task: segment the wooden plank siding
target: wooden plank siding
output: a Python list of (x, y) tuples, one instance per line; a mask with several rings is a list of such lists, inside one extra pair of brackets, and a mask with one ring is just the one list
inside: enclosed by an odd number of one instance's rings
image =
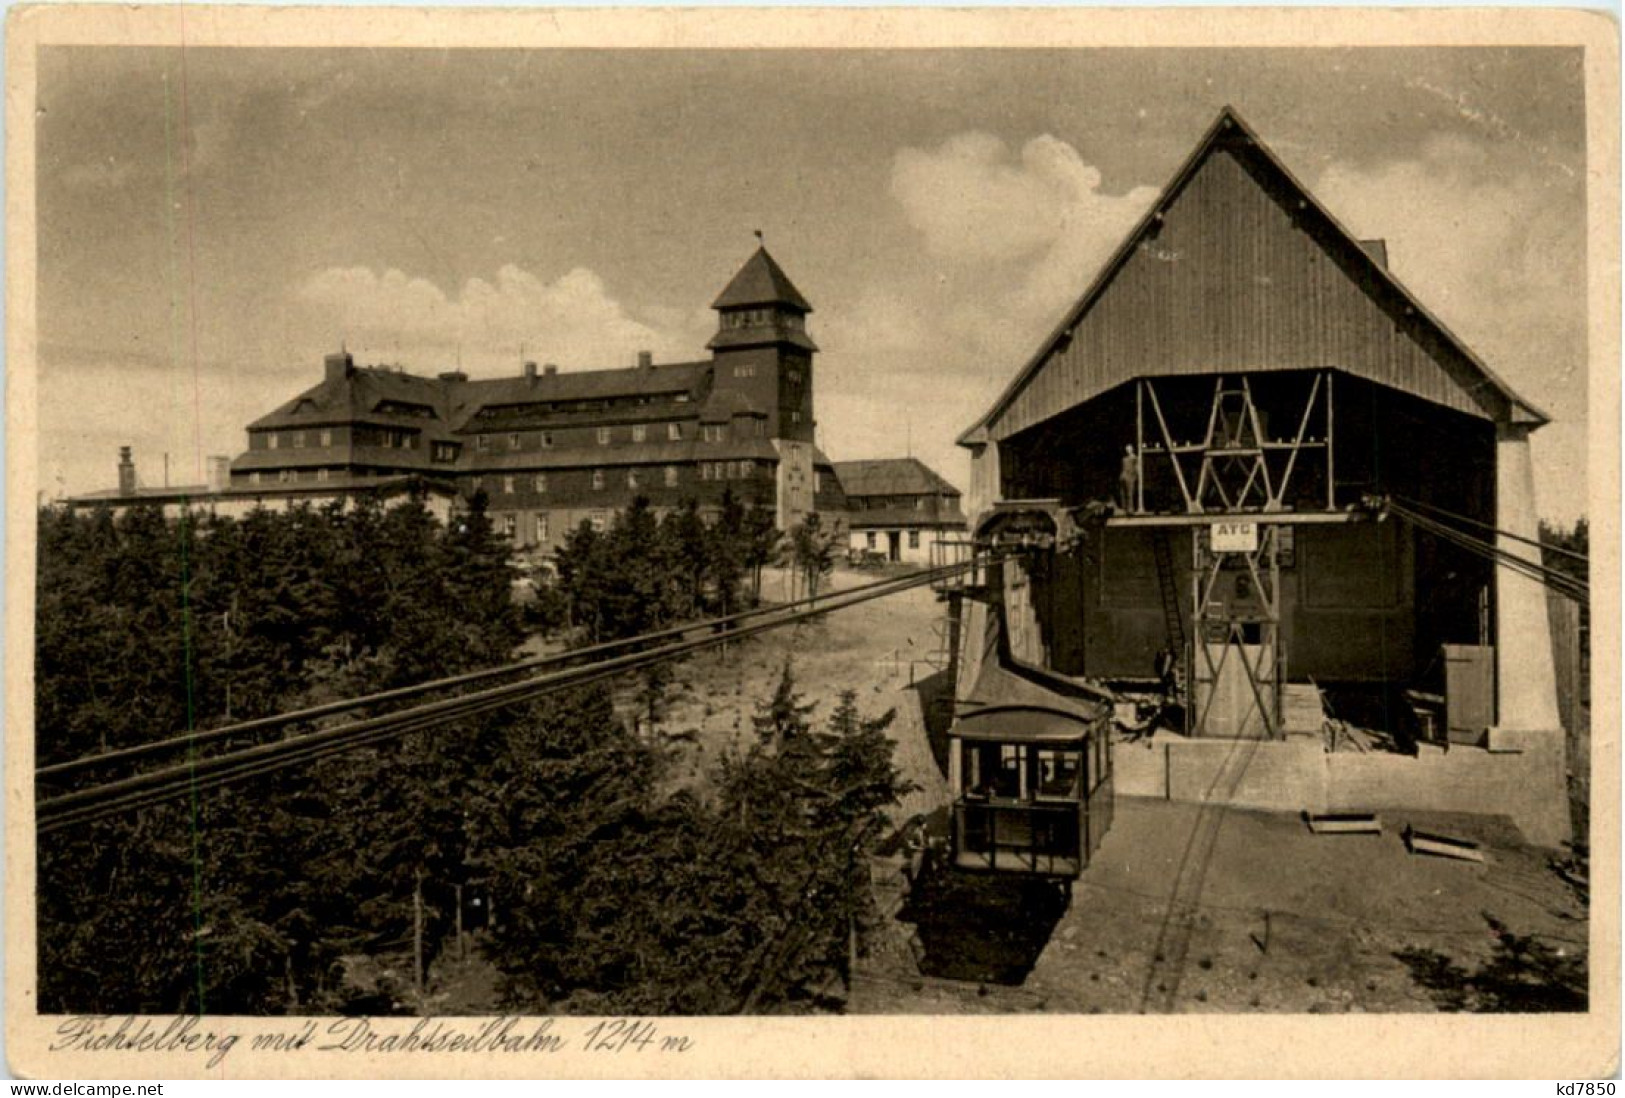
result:
[(1161, 218), (1150, 221), (1126, 257), (1038, 368), (987, 425), (992, 438), (1002, 441), (1135, 377), (1335, 368), (1484, 420), (1506, 416), (1506, 399), (1440, 332), (1372, 269), (1372, 260), (1300, 195), (1295, 185), (1258, 150), (1241, 138), (1215, 145), (1183, 184), (1164, 200)]

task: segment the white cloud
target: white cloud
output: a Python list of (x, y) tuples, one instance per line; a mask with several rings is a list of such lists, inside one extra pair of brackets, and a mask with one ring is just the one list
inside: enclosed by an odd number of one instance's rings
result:
[(1048, 134), (1030, 139), (1016, 156), (1000, 138), (972, 131), (951, 137), (935, 150), (904, 148), (894, 159), (891, 188), (909, 223), (921, 233), (928, 253), (950, 264), (974, 265), (997, 264), (1019, 267), (987, 279), (996, 294), (1000, 281), (1009, 286), (1010, 303), (1029, 316), (1055, 312), (1080, 293), (1092, 275), (1156, 197), (1156, 189), (1144, 185), (1116, 195), (1102, 191), (1102, 174), (1070, 145)]
[(1155, 188), (1138, 186), (1119, 196), (1102, 191), (1102, 173), (1069, 145), (1049, 135), (1034, 137), (1015, 152), (997, 137), (975, 132), (953, 136), (934, 149), (904, 148), (894, 156), (889, 190), (903, 219), (919, 234), (922, 247), (845, 302), (828, 309), (814, 335), (825, 349), (818, 393), (821, 444), (836, 460), (912, 453), (963, 487), (969, 459), (954, 442), (1005, 385), (1155, 197)]
[(659, 361), (693, 357), (697, 348), (692, 318), (669, 310), (651, 311), (649, 321), (639, 319), (609, 293), (601, 278), (589, 269), (575, 268), (550, 283), (513, 264), (503, 266), (492, 281), (470, 278), (453, 297), (432, 282), (392, 268), (379, 273), (368, 267), (329, 268), (304, 281), (297, 296), (320, 313), (336, 339), (342, 338), (365, 357), (369, 353), (425, 368), (441, 364), (460, 351), (464, 365), (513, 365), (522, 343), (526, 357), (581, 368), (629, 365), (639, 350), (651, 350)]
[(1156, 197), (1156, 188), (1140, 185), (1118, 195), (1102, 190), (1102, 173), (1069, 144), (1050, 135), (1035, 136), (1015, 152), (996, 136), (972, 131), (951, 137), (934, 149), (904, 148), (894, 158), (890, 189), (908, 223), (921, 234), (925, 254), (937, 263), (936, 283), (916, 309), (933, 318), (932, 329), (943, 344), (931, 357), (951, 368), (957, 364), (1013, 372), (1063, 311), (1084, 291), (1096, 272)]

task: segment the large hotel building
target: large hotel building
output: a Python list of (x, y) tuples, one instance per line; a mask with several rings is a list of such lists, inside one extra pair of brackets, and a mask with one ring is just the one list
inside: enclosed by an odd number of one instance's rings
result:
[(789, 528), (811, 511), (841, 514), (847, 505), (828, 459), (815, 447), (813, 342), (805, 327), (811, 306), (764, 248), (753, 255), (713, 303), (719, 323), (706, 360), (656, 364), (647, 352), (625, 368), (579, 371), (526, 362), (517, 377), (474, 380), (458, 370), (427, 378), (391, 368), (357, 366), (347, 352), (327, 356), (323, 380), (247, 426), (248, 449), (228, 464), (214, 464), (209, 486), (192, 489), (137, 490), (127, 454), (118, 489), (69, 501), (79, 506), (144, 501), (238, 511), (261, 505), (339, 498), (420, 484), (443, 503), (485, 492), (493, 522), (519, 546), (546, 551), (585, 520), (598, 527), (640, 495), (662, 510), (694, 498), (704, 512), (714, 512), (727, 489), (747, 505), (771, 507), (781, 528)]

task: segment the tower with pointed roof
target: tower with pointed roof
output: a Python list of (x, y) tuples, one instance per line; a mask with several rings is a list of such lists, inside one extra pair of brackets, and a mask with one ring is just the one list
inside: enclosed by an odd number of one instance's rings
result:
[(707, 346), (714, 353), (716, 392), (734, 394), (764, 414), (766, 437), (810, 443), (814, 440), (812, 356), (819, 350), (806, 331), (806, 318), (813, 308), (765, 248), (761, 246), (744, 264), (711, 306), (718, 314), (718, 331)]

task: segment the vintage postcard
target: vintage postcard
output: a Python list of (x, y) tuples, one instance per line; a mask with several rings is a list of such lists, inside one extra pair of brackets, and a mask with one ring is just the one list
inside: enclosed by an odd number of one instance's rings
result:
[(1619, 28), (1604, 15), (1546, 10), (454, 10), (39, 5), (12, 9), (7, 28), (7, 1054), (23, 1077), (1598, 1077), (1618, 1072)]

